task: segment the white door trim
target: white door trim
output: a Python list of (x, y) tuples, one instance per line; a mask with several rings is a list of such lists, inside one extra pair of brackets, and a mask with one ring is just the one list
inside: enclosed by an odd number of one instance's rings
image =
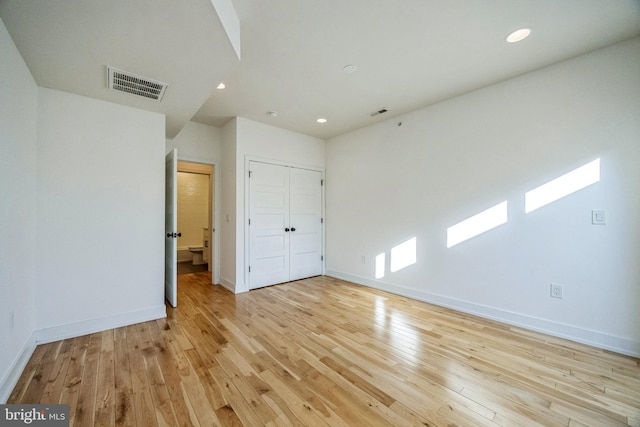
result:
[(212, 226), (215, 231), (212, 236), (214, 258), (212, 261), (212, 284), (220, 284), (220, 245), (221, 189), (221, 170), (219, 161), (200, 160), (196, 158), (183, 156), (178, 153), (178, 161), (207, 165), (212, 165), (214, 173), (213, 175), (214, 181), (214, 185), (212, 189), (213, 195), (212, 193), (211, 201), (213, 205), (213, 211)]

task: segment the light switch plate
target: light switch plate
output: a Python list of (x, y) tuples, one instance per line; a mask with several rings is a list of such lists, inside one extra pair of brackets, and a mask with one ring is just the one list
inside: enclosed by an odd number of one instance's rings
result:
[(606, 210), (592, 210), (592, 224), (595, 225), (606, 225), (607, 221), (607, 219)]

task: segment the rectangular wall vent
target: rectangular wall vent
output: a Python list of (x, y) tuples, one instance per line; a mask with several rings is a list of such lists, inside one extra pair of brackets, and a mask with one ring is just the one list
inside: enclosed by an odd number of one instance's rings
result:
[(111, 89), (155, 100), (160, 103), (168, 85), (167, 84), (127, 72), (108, 66), (108, 88)]

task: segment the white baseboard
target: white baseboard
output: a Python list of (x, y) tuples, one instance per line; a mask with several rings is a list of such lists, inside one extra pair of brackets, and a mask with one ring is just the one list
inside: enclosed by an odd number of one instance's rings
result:
[(166, 317), (166, 308), (164, 304), (155, 307), (93, 319), (33, 331), (9, 369), (6, 375), (0, 381), (0, 404), (6, 402), (25, 368), (37, 345), (75, 337), (106, 330)]
[(414, 289), (404, 287), (360, 276), (333, 270), (327, 270), (326, 275), (361, 285), (396, 294), (440, 306), (466, 313), (558, 337), (635, 357), (640, 357), (640, 342), (583, 328), (487, 306)]
[(125, 313), (121, 313), (100, 318), (91, 319), (79, 322), (41, 329), (34, 332), (37, 344), (42, 344), (102, 331), (115, 328), (162, 318), (166, 317), (166, 308), (164, 304), (145, 309)]
[(235, 283), (221, 276), (219, 282), (220, 286), (221, 286), (233, 293), (237, 293), (235, 291)]
[(32, 333), (27, 340), (19, 352), (17, 357), (11, 365), (5, 376), (0, 381), (0, 404), (5, 404), (10, 396), (21, 375), (25, 368), (37, 345), (35, 337), (35, 333)]

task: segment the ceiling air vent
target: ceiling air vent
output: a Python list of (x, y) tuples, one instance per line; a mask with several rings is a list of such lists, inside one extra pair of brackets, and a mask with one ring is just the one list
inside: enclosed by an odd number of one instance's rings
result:
[(167, 87), (167, 84), (127, 72), (113, 68), (108, 66), (108, 88), (114, 90), (123, 92), (159, 101), (161, 101)]
[(388, 110), (385, 108), (383, 108), (381, 109), (369, 114), (372, 117), (374, 117), (378, 115), (386, 113)]

